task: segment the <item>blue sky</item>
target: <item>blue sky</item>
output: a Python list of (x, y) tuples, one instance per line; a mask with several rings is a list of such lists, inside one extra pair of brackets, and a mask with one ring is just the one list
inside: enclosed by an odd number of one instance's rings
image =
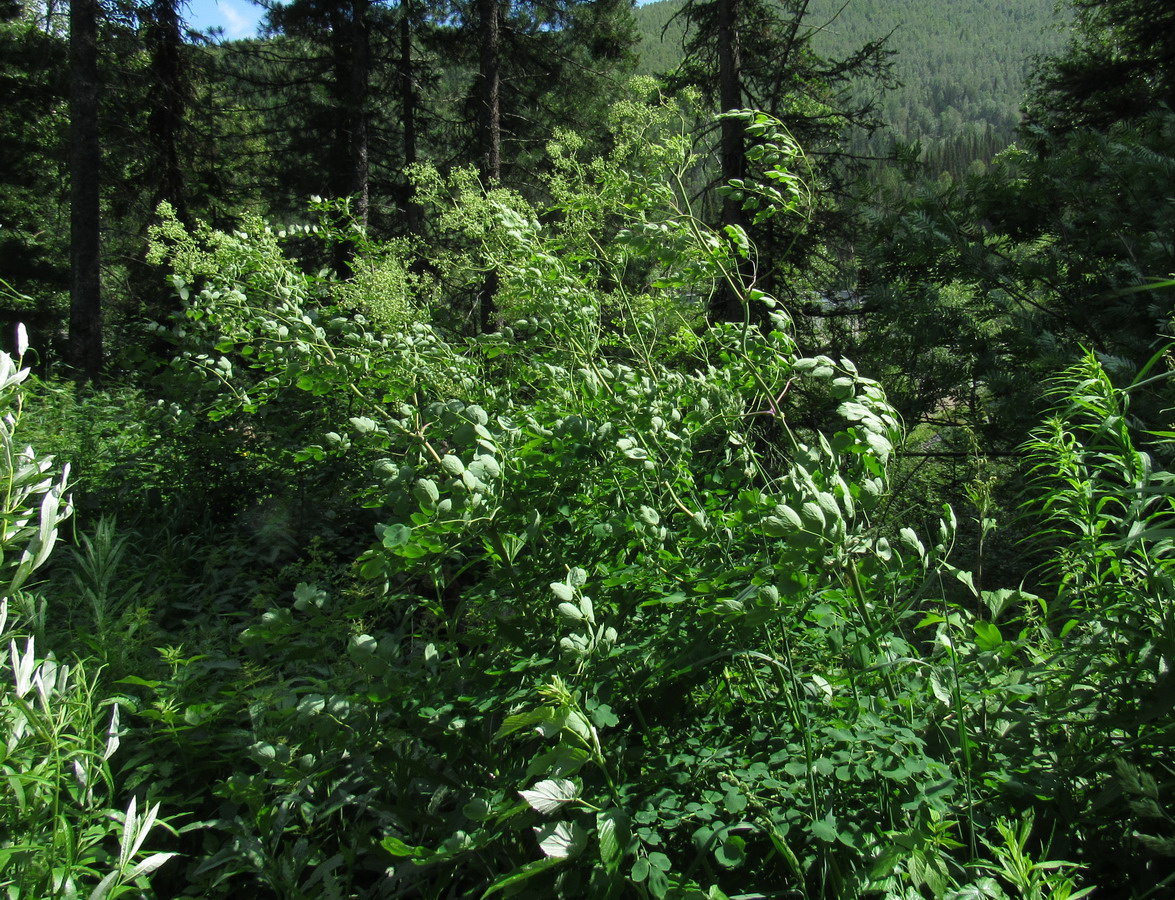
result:
[[(226, 39), (236, 39), (254, 35), (263, 10), (249, 0), (188, 0), (186, 20), (190, 26), (202, 30), (214, 27), (223, 27)], [(640, 0), (639, 5), (643, 5), (652, 0)]]
[(189, 26), (202, 30), (214, 27), (223, 27), (227, 39), (245, 38), (254, 34), (262, 13), (262, 8), (246, 0), (188, 0), (188, 10), (185, 17)]

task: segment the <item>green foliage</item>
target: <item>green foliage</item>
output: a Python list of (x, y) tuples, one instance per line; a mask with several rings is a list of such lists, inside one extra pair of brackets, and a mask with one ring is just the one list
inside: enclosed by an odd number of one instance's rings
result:
[(1020, 441), (1042, 411), (1041, 382), (1070, 363), (1074, 345), (1088, 344), (1123, 375), (1150, 358), (1173, 315), (1171, 288), (1155, 277), (1175, 270), (1171, 244), (1163, 237), (1171, 228), (1169, 204), (1120, 202), (1123, 190), (1139, 198), (1166, 194), (1175, 172), (1168, 150), (1175, 122), (1165, 113), (1100, 134), (1084, 131), (1063, 141), (1041, 141), (1037, 153), (1013, 146), (998, 157), (986, 175), (929, 189), (875, 215), (875, 228), (865, 260), (868, 266), (869, 330), (862, 337), (861, 357), (891, 367), (895, 400), (908, 417), (948, 418), (944, 409), (991, 431), (993, 446), (1009, 448)]
[(1140, 118), (1165, 106), (1169, 110), (1175, 97), (1175, 15), (1170, 9), (1135, 0), (1070, 0), (1065, 4), (1074, 12), (1074, 29), (1068, 46), (1060, 53), (1042, 61), (1035, 76), (1036, 84), (1029, 103), (1030, 120), (1059, 133), (1089, 127), (1103, 131), (1115, 122)]
[[(146, 876), (172, 857), (172, 853), (145, 853), (143, 844), (158, 821), (159, 803), (139, 811), (138, 798), (132, 796), (124, 812), (112, 805), (119, 800), (110, 762), (121, 741), (118, 707), (100, 695), (98, 685), (81, 662), (69, 665), (36, 650), (47, 616), (45, 601), (27, 590), (30, 576), (45, 563), (57, 539), (58, 526), (73, 512), (65, 493), (69, 470), (55, 472), (51, 458), (37, 458), (32, 448), (18, 450), (13, 438), (22, 412), (22, 384), (29, 374), (7, 354), (0, 354), (0, 477), (5, 499), (0, 515), (4, 524), (0, 547), (3, 570), (0, 603), (0, 638), (8, 645), (0, 654), (0, 725), (3, 735), (3, 800), (0, 805), (0, 885), (8, 897), (69, 898), (86, 889), (91, 900), (116, 897), (147, 886)], [(12, 608), (19, 610), (24, 626), (8, 618)]]
[[(1050, 728), (1062, 733), (1080, 722), (1080, 728), (1055, 744), (1064, 776), (1055, 789), (1079, 810), (1092, 801), (1093, 809), (1082, 817), (1088, 841), (1122, 852), (1123, 822), (1094, 799), (1095, 788), (1132, 797), (1132, 812), (1145, 802), (1147, 818), (1163, 819), (1154, 783), (1139, 775), (1134, 766), (1148, 767), (1165, 754), (1172, 720), (1158, 711), (1168, 707), (1170, 691), (1166, 662), (1173, 635), (1168, 599), (1173, 590), (1173, 513), (1170, 486), (1175, 476), (1159, 463), (1171, 433), (1142, 431), (1131, 412), (1131, 401), (1165, 376), (1148, 376), (1149, 365), (1127, 389), (1117, 388), (1091, 352), (1056, 382), (1057, 412), (1035, 431), (1029, 445), (1035, 479), (1034, 507), (1040, 510), (1038, 540), (1047, 541), (1052, 553), (1045, 575), (1055, 596), (1047, 606), (1055, 679), (1045, 711)], [(1142, 875), (1140, 859), (1119, 856), (1120, 878), (1139, 886), (1161, 874)], [(1113, 767), (1118, 767), (1119, 779), (1105, 780)]]
[[(64, 72), (66, 68), (65, 45), (37, 23), (30, 9), (24, 15), (0, 21), (0, 135), (0, 185), (0, 307), (8, 312), (4, 323), (9, 326), (19, 320), (38, 331), (53, 322), (54, 307), (68, 288), (68, 212), (60, 186), (66, 181), (66, 154), (57, 136), (66, 121)], [(19, 296), (13, 297), (6, 285), (20, 285)]]
[[(1023, 584), (988, 553), (1004, 527), (978, 427), (962, 439), (964, 498), (977, 538), (958, 553), (954, 510), (926, 500), (914, 515), (894, 503), (901, 417), (882, 385), (837, 352), (804, 346), (782, 304), (749, 279), (756, 252), (744, 229), (706, 227), (691, 189), (693, 113), (644, 86), (612, 112), (603, 154), (568, 131), (555, 134), (536, 202), (460, 168), (414, 170), (429, 240), (378, 242), (348, 223), (346, 204), (315, 204), (320, 225), (279, 228), (253, 218), (228, 231), (161, 212), (153, 258), (170, 264), (179, 314), (151, 332), (175, 357), (150, 383), (161, 405), (130, 389), (83, 394), (43, 385), (44, 407), (21, 431), (75, 450), (88, 472), (80, 494), (110, 513), (124, 476), (150, 504), (135, 517), (88, 522), (44, 589), (64, 633), (102, 659), (119, 690), (123, 769), (113, 772), (96, 719), (96, 685), (70, 716), (101, 781), (128, 791), (189, 815), (159, 893), (180, 896), (728, 897), (787, 892), (806, 898), (1083, 897), (1079, 881), (1158, 897), (1171, 874), (1172, 808), (1163, 774), (1170, 735), (1171, 433), (1152, 427), (1171, 398), (1157, 357), (1126, 391), (1113, 386), (1124, 361), (1090, 355), (1058, 383), (1052, 413), (1024, 450), (1038, 487), (1023, 509), (1045, 565)], [(1084, 283), (1062, 242), (1026, 231), (966, 247), (950, 241), (950, 216), (920, 209), (893, 225), (910, 264), (878, 256), (895, 289), (916, 285), (951, 314), (939, 325), (977, 353), (984, 342), (1049, 343), (1038, 325), (1067, 310), (1060, 286)], [(816, 185), (786, 129), (771, 116), (740, 112), (756, 142), (752, 172), (727, 194), (785, 232), (811, 212)], [(935, 412), (997, 402), (996, 370), (1015, 358), (1005, 347), (990, 370), (959, 365), (962, 351), (934, 355)], [(77, 882), (114, 870), (137, 877), (136, 837), (123, 838), (117, 867), (109, 815)], [(1058, 280), (1049, 296), (1012, 294), (1018, 268), (1056, 253)], [(498, 321), (484, 334), (467, 321), (487, 272), (496, 273)], [(729, 290), (747, 313), (742, 323), (707, 322), (711, 296)], [(977, 217), (1004, 208), (991, 183), (961, 188)], [(354, 250), (347, 272), (320, 268), (341, 243)], [(1006, 187), (1012, 197), (1033, 196), (1039, 171)], [(15, 669), (36, 668), (34, 651), (9, 651)], [(155, 816), (127, 812), (135, 836)], [(916, 409), (923, 386), (897, 383)], [(58, 485), (34, 465), (29, 483)], [(1013, 152), (1000, 165), (1031, 165)]]
[[(738, 234), (710, 231), (690, 214), (679, 174), (690, 160), (672, 107), (620, 106), (613, 155), (581, 161), (568, 134), (554, 142), (556, 209), (539, 211), (503, 189), (482, 190), (470, 174), (421, 173), (424, 205), (449, 210), (437, 220), (459, 240), (438, 262), (439, 282), (473, 282), (486, 267), (500, 272), (504, 324), (499, 332), (461, 341), (422, 319), (390, 335), (339, 304), (328, 277), (303, 273), (269, 231), (253, 242), (206, 232), (195, 245), (210, 256), (198, 292), (177, 278), (186, 309), (174, 371), (189, 400), (239, 432), (264, 428), (286, 468), (341, 473), (346, 492), (377, 515), (376, 539), (357, 561), (358, 584), (318, 577), (262, 600), (236, 635), (240, 671), (225, 656), (191, 657), (160, 679), (142, 679), (142, 715), (168, 725), (148, 738), (178, 795), (215, 780), (221, 804), (209, 823), (220, 847), (191, 872), (206, 897), (254, 883), (289, 897), (362, 890), (390, 860), (395, 889), (412, 893), (718, 896), (742, 886), (788, 884), (809, 895), (852, 897), (902, 884), (944, 892), (963, 871), (951, 857), (958, 809), (971, 835), (983, 827), (972, 812), (1009, 780), (1029, 697), (1017, 659), (1039, 641), (1029, 619), (1017, 635), (995, 616), (1028, 597), (982, 592), (991, 620), (944, 602), (939, 588), (955, 527), (948, 513), (929, 546), (907, 527), (891, 542), (877, 531), (898, 422), (881, 389), (846, 360), (800, 353), (781, 312), (764, 328), (704, 324), (694, 298), (727, 283), (770, 309), (775, 301), (737, 281)], [(193, 748), (231, 745), (251, 761), (232, 775)], [(691, 328), (688, 356), (664, 340), (668, 329)], [(178, 261), (193, 258), (187, 236), (173, 233)], [(896, 840), (910, 859), (885, 851)]]
[(1093, 892), (1093, 887), (1078, 890), (1075, 881), (1065, 874), (1066, 869), (1073, 869), (1073, 864), (1060, 861), (1035, 861), (1026, 850), (1033, 827), (1034, 817), (1027, 813), (1017, 827), (1004, 819), (997, 820), (996, 830), (1003, 839), (1003, 844), (987, 843), (988, 848), (996, 859), (996, 864), (981, 863), (978, 867), (995, 872), (1016, 892), (1012, 895), (1029, 900), (1076, 900)]

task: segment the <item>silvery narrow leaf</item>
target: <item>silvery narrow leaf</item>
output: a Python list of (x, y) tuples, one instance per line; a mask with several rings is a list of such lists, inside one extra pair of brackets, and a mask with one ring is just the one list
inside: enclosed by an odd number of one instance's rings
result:
[(112, 708), (112, 714), (110, 724), (108, 728), (106, 745), (103, 754), (103, 759), (109, 760), (112, 755), (116, 752), (120, 744), (119, 724), (120, 708), (116, 703)]
[(43, 706), (48, 710), (51, 696), (63, 692), (67, 684), (69, 672), (69, 666), (60, 666), (50, 654), (41, 664), (33, 678), (33, 682)]
[(10, 647), (9, 651), (12, 662), (13, 672), (15, 682), (16, 696), (21, 699), (28, 693), (32, 686), (33, 671), (35, 666), (34, 637), (28, 636), (26, 643), (25, 652), (23, 656), (18, 652), (15, 641), (10, 642)]
[(539, 845), (545, 855), (550, 858), (572, 858), (581, 852), (586, 843), (587, 833), (581, 826), (570, 822), (556, 822), (534, 828)]
[(117, 869), (107, 874), (95, 888), (89, 896), (89, 900), (105, 900), (109, 895), (120, 873)]
[(129, 866), (132, 853), (131, 849), (138, 826), (137, 803), (137, 798), (132, 794), (123, 822), (123, 831), (120, 842), (120, 852), (119, 869), (125, 870)]
[(148, 834), (153, 828), (158, 816), (160, 805), (161, 804), (157, 803), (147, 810), (141, 822), (138, 824), (131, 849), (131, 857), (138, 853)]
[(529, 790), (518, 791), (524, 800), (536, 811), (545, 814), (553, 812), (566, 803), (577, 798), (578, 789), (575, 783), (569, 779), (542, 780)]
[(143, 875), (148, 874), (156, 869), (170, 859), (179, 854), (172, 852), (156, 852), (147, 857), (136, 865), (127, 876), (127, 881), (131, 881)]

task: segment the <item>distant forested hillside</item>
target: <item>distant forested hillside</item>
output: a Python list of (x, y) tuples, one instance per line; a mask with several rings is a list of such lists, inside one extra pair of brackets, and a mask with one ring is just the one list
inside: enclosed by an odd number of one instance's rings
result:
[[(938, 168), (961, 171), (974, 159), (985, 159), (1011, 141), (1023, 99), (1025, 80), (1037, 56), (1059, 51), (1066, 32), (1050, 0), (850, 0), (811, 0), (805, 26), (816, 33), (813, 43), (819, 52), (843, 57), (871, 40), (890, 34), (889, 46), (896, 51), (895, 70), (903, 86), (880, 99), (879, 111), (893, 131), (874, 140), (872, 149), (880, 150), (894, 139), (922, 142), (925, 156)], [(681, 58), (681, 19), (673, 19), (685, 0), (663, 0), (636, 10), (641, 34), (641, 70), (652, 75), (670, 71)]]

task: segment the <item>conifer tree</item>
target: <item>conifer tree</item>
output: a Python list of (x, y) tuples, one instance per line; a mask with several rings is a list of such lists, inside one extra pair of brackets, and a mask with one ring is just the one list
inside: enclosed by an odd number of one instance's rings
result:
[[(846, 160), (841, 137), (853, 127), (870, 132), (882, 125), (875, 113), (876, 97), (857, 89), (861, 80), (872, 80), (880, 89), (890, 84), (890, 61), (884, 38), (871, 41), (842, 59), (825, 59), (814, 50), (813, 37), (821, 24), (810, 21), (809, 0), (687, 0), (679, 14), (685, 22), (684, 43), (685, 60), (670, 79), (674, 87), (694, 86), (719, 114), (747, 107), (762, 110), (779, 119), (811, 157), (822, 161), (821, 174), (832, 194), (845, 187), (849, 179), (837, 179), (837, 166)], [(746, 149), (740, 121), (726, 118), (720, 121), (718, 181), (724, 183), (746, 177)], [(762, 258), (784, 263), (783, 256), (808, 253), (824, 238), (820, 228), (804, 242), (774, 236), (772, 225), (751, 234)], [(732, 291), (720, 291), (711, 310), (718, 319), (742, 318), (741, 306), (736, 308)], [(724, 225), (747, 227), (740, 207), (728, 197), (720, 214)], [(769, 270), (763, 276), (768, 283), (773, 279)]]
[(1162, 107), (1175, 110), (1175, 5), (1147, 0), (1068, 0), (1075, 15), (1072, 41), (1065, 52), (1044, 61), (1036, 74), (1037, 85), (1032, 94), (1029, 110), (1030, 120), (1056, 133), (1087, 126), (1103, 130), (1115, 122), (1135, 118)]

